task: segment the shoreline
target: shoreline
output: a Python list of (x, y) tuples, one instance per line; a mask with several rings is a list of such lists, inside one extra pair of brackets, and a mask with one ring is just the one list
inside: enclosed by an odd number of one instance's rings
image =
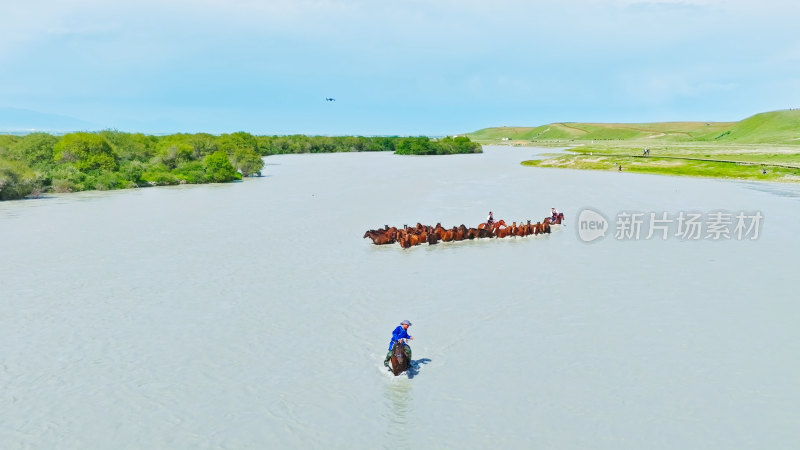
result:
[(642, 123), (594, 123), (560, 122), (534, 127), (502, 127), (486, 128), (469, 134), (478, 143), (516, 146), (568, 147), (566, 154), (546, 155), (540, 160), (522, 162), (527, 166), (569, 168), (591, 170), (619, 170), (650, 174), (789, 183), (800, 183), (800, 110), (789, 109), (756, 114), (737, 122), (664, 122)]
[(606, 154), (572, 149), (568, 149), (565, 155), (546, 154), (540, 159), (521, 161), (521, 165), (529, 167), (560, 168), (640, 173), (645, 174), (705, 178), (731, 180), (796, 184), (800, 183), (800, 165), (759, 161), (750, 161), (667, 155), (652, 155), (648, 156), (616, 153)]
[[(800, 147), (756, 144), (735, 145), (691, 144), (663, 146), (645, 145), (641, 141), (594, 144), (558, 141), (547, 142), (547, 146), (537, 142), (524, 141), (484, 142), (480, 144), (513, 147), (562, 148), (561, 152), (542, 153), (539, 158), (523, 160), (520, 164), (527, 167), (562, 168), (580, 170), (618, 171), (621, 164), (622, 172), (754, 182), (770, 182), (786, 184), (800, 184)], [(648, 157), (642, 154), (645, 148), (651, 149)]]

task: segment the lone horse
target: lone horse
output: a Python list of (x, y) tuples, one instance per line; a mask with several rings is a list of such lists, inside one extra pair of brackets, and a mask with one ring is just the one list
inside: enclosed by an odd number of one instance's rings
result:
[(410, 350), (405, 343), (405, 339), (400, 339), (393, 345), (391, 352), (391, 369), (394, 375), (396, 376), (405, 371), (410, 367)]

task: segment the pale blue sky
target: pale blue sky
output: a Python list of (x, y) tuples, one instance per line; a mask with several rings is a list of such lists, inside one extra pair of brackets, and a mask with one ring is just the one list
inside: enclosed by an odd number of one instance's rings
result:
[(787, 1), (695, 0), (436, 1), (334, 0), (160, 0), (118, 1), (100, 0), (54, 1), (30, 0), (3, 6), (0, 16), (0, 108), (17, 108), (81, 119), (92, 127), (148, 132), (227, 132), (241, 130), (259, 134), (450, 134), (503, 125), (538, 125), (557, 121), (634, 122), (678, 120), (735, 121), (759, 112), (800, 106), (800, 3)]

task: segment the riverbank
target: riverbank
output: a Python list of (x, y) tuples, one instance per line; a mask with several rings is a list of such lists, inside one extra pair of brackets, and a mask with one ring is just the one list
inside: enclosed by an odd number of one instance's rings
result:
[[(593, 170), (618, 171), (631, 172), (678, 176), (687, 176), (755, 181), (800, 183), (800, 148), (787, 146), (699, 144), (675, 146), (648, 146), (642, 142), (619, 142), (583, 145), (567, 149), (567, 153), (545, 155), (543, 159), (523, 161), (523, 165), (528, 166)], [(644, 154), (645, 149), (649, 150), (649, 155)]]
[(424, 136), (416, 137), (307, 136), (303, 135), (279, 136), (256, 136), (242, 132), (217, 136), (205, 133), (152, 136), (106, 130), (95, 133), (82, 132), (56, 136), (45, 133), (33, 133), (22, 136), (0, 134), (0, 201), (32, 197), (51, 192), (60, 193), (94, 190), (107, 190), (183, 184), (201, 184), (235, 181), (253, 175), (261, 176), (265, 156), (292, 153), (322, 153), (376, 151), (390, 151), (404, 155), (446, 155), (481, 152), (481, 145), (463, 136), (432, 139)]
[(567, 154), (562, 153), (537, 160), (522, 162), (527, 166), (597, 170), (627, 171), (666, 175), (704, 177), (743, 180), (799, 183), (800, 179), (800, 110), (785, 110), (757, 114), (738, 122), (595, 123), (557, 123), (536, 127), (506, 127), (488, 128), (469, 134), (473, 140), (485, 144), (501, 144), (517, 146), (556, 147), (570, 147)]

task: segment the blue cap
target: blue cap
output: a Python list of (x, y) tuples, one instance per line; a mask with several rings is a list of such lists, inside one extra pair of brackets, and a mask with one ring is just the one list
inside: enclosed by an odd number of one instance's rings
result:
[(413, 324), (410, 321), (406, 320), (405, 320), (401, 322), (401, 325), (406, 325), (406, 324), (410, 326)]

